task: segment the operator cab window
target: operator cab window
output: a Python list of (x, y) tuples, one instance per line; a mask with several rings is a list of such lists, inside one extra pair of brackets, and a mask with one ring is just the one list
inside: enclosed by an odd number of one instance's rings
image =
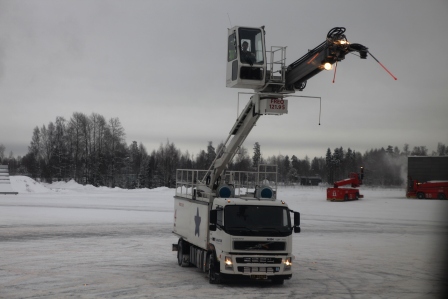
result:
[(264, 65), (264, 47), (262, 35), (262, 31), (259, 29), (239, 28), (239, 43), (240, 61), (242, 64), (240, 71), (240, 79), (258, 80), (262, 80), (263, 78), (264, 71), (263, 67), (259, 67)]
[(237, 46), (236, 33), (233, 33), (233, 34), (229, 36), (228, 45), (228, 60), (229, 62), (232, 61), (237, 58)]
[(262, 35), (262, 30), (258, 29), (239, 28), (239, 35), (240, 39), (239, 43), (241, 56), (240, 59), (241, 63), (256, 64), (260, 65), (264, 64), (264, 55)]

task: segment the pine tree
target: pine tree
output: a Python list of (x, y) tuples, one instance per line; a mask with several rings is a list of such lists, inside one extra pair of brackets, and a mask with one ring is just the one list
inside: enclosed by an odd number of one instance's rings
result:
[(216, 154), (215, 149), (212, 144), (212, 141), (209, 141), (208, 144), (207, 148), (206, 163), (208, 167), (207, 168), (211, 166), (211, 165), (215, 159), (216, 158)]
[(448, 147), (444, 144), (440, 142), (437, 145), (437, 151), (436, 155), (441, 156), (443, 156), (448, 155)]
[(427, 156), (428, 148), (427, 150), (426, 146), (415, 146), (412, 151), (411, 154), (413, 156)]
[(310, 174), (310, 172), (311, 166), (309, 157), (306, 155), (304, 160), (301, 161), (302, 166), (301, 167), (305, 176), (309, 176)]
[(251, 165), (256, 169), (258, 169), (258, 167), (261, 161), (261, 153), (260, 144), (257, 142), (255, 142), (253, 150), (254, 150), (252, 160), (253, 164)]
[(251, 169), (251, 159), (246, 148), (243, 146), (241, 146), (238, 151), (238, 152), (234, 158), (234, 162), (233, 167), (234, 170), (243, 171), (247, 171)]
[(327, 149), (326, 158), (326, 169), (327, 181), (329, 184), (333, 184), (334, 182), (334, 170), (332, 160), (332, 154), (330, 148)]
[(283, 158), (282, 165), (280, 175), (283, 182), (288, 183), (288, 174), (291, 167), (291, 163), (288, 155), (287, 155)]
[(295, 169), (298, 175), (300, 175), (300, 161), (294, 154), (291, 158), (291, 167)]
[(0, 144), (0, 165), (2, 164), (4, 157), (5, 146), (2, 144)]
[(195, 165), (196, 163), (196, 169), (204, 170), (208, 169), (209, 165), (207, 163), (207, 155), (205, 151), (203, 150), (202, 149), (198, 155), (197, 154)]

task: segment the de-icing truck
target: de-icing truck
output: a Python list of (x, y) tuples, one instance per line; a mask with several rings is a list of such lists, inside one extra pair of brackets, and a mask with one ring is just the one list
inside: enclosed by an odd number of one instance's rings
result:
[(291, 210), (285, 202), (277, 198), (277, 170), (275, 166), (261, 165), (254, 172), (242, 171), (230, 171), (227, 167), (260, 117), (264, 115), (282, 115), (288, 112), (288, 95), (305, 89), (306, 81), (324, 69), (329, 69), (345, 58), (348, 53), (357, 52), (362, 59), (367, 58), (368, 48), (359, 44), (350, 44), (344, 34), (346, 28), (336, 27), (329, 31), (324, 42), (290, 65), (285, 65), (286, 57), (286, 47), (271, 47), (270, 51), (265, 50), (265, 31), (263, 26), (258, 28), (237, 26), (228, 30), (228, 37), (226, 86), (232, 88), (246, 88), (253, 89), (254, 93), (234, 124), (222, 148), (208, 170), (178, 169), (176, 173), (176, 189), (174, 199), (174, 220), (173, 233), (179, 238), (177, 244), (173, 244), (173, 251), (177, 251), (178, 264), (183, 267), (195, 266), (208, 274), (210, 283), (219, 283), (230, 278), (266, 280), (279, 284), (292, 277), (293, 269), (293, 233), (300, 232), (300, 213)]

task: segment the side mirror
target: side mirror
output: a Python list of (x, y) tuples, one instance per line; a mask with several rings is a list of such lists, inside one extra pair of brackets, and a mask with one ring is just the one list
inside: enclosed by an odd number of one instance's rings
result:
[(216, 231), (217, 214), (217, 210), (210, 210), (209, 217), (209, 230), (212, 231)]
[(294, 212), (294, 226), (300, 226), (300, 213), (298, 212)]
[(217, 210), (210, 210), (209, 217), (209, 223), (212, 224), (216, 225), (217, 221)]
[(299, 233), (301, 232), (300, 223), (300, 213), (298, 212), (294, 212), (294, 233)]
[(216, 231), (216, 223), (218, 219), (218, 211), (216, 210), (210, 210), (210, 223), (208, 227), (209, 230), (213, 232)]

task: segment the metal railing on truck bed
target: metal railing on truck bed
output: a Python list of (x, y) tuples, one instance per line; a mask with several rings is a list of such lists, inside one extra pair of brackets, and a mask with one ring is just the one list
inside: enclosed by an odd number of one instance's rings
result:
[[(227, 171), (224, 176), (222, 183), (233, 187), (234, 191), (232, 195), (233, 198), (255, 196), (255, 190), (259, 187), (266, 186), (272, 189), (274, 196), (272, 199), (276, 198), (278, 182), (277, 165), (270, 165), (260, 164), (257, 171)], [(209, 170), (185, 169), (178, 169), (176, 173), (176, 196), (191, 199), (195, 199), (198, 197), (210, 198), (210, 194), (203, 192), (207, 183), (207, 178), (210, 172)], [(211, 195), (216, 196), (216, 194)]]

